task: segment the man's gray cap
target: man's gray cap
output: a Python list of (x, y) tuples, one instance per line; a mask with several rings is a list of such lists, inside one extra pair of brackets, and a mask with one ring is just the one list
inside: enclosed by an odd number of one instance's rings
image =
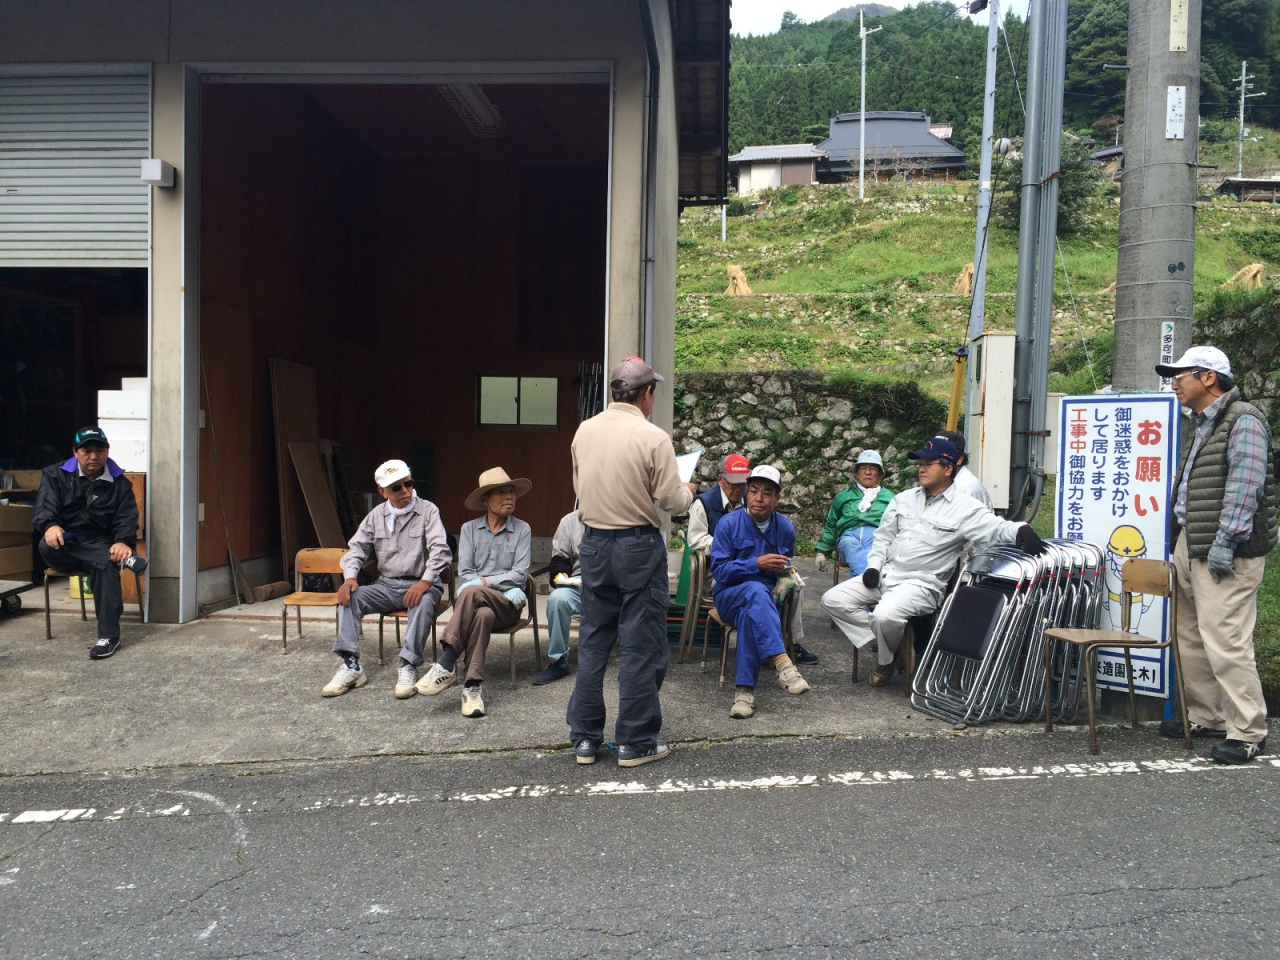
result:
[(653, 382), (662, 382), (663, 378), (642, 358), (633, 356), (623, 361), (613, 368), (610, 377), (610, 384), (613, 389), (624, 391), (629, 391), (643, 387)]

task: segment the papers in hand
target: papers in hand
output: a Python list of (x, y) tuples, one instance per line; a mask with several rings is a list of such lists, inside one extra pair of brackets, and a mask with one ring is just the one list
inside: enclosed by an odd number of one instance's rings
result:
[(691, 482), (701, 456), (703, 452), (702, 448), (683, 454), (676, 456), (679, 477), (680, 481), (685, 483)]

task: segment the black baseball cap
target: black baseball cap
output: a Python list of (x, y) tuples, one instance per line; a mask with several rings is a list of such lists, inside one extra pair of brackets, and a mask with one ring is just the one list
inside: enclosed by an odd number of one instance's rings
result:
[(97, 427), (87, 426), (79, 429), (75, 434), (73, 442), (73, 449), (78, 449), (84, 446), (94, 444), (109, 448), (110, 444), (104, 431)]
[(959, 454), (954, 444), (943, 436), (934, 436), (920, 449), (912, 451), (907, 454), (908, 458), (916, 460), (923, 459), (934, 459), (950, 463), (954, 465), (959, 458)]

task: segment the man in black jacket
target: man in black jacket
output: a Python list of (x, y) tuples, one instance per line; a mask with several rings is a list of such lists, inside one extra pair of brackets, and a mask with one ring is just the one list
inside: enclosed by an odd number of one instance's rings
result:
[(119, 622), (123, 607), (120, 580), (121, 566), (141, 574), (147, 561), (134, 553), (139, 516), (135, 495), (122, 469), (108, 457), (109, 443), (104, 431), (96, 427), (84, 427), (74, 435), (72, 459), (44, 468), (33, 514), (33, 525), (40, 538), (39, 551), (47, 566), (64, 572), (85, 571), (89, 577), (97, 614), (98, 640), (90, 651), (91, 660), (111, 657), (120, 645)]

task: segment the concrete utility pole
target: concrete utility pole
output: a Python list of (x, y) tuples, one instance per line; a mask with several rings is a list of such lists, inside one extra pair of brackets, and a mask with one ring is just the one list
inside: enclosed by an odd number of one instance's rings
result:
[(876, 27), (869, 30), (865, 28), (863, 11), (859, 9), (859, 18), (861, 45), (860, 102), (858, 199), (860, 203), (864, 201), (865, 135), (866, 98), (865, 94), (866, 68), (867, 36), (883, 28)]
[(1243, 145), (1245, 138), (1244, 113), (1247, 98), (1266, 95), (1263, 90), (1256, 93), (1247, 93), (1246, 91), (1252, 88), (1252, 84), (1247, 82), (1254, 77), (1247, 74), (1247, 61), (1242, 61), (1242, 69), (1239, 81), (1240, 89), (1238, 151), (1238, 159), (1237, 178), (1243, 178)]
[[(987, 246), (992, 190), (992, 158), (993, 148), (996, 70), (998, 57), (999, 25), (998, 0), (989, 0), (988, 8), (989, 18), (988, 43), (982, 127), (982, 140), (974, 263), (973, 289), (968, 330), (968, 344), (972, 343), (983, 331), (985, 313), (985, 291), (987, 268)], [(968, 378), (964, 423), (968, 425), (968, 413), (976, 408), (978, 387), (976, 364), (970, 363), (968, 367)], [(979, 12), (986, 0), (974, 0), (969, 9), (971, 14)], [(977, 449), (979, 445), (977, 437), (966, 437), (969, 449)]]
[(1193, 292), (1200, 69), (1201, 0), (1129, 0), (1128, 75), (1124, 121), (1124, 164), (1119, 225), (1113, 384), (1117, 390), (1155, 390), (1160, 384), (1153, 367), (1160, 362), (1162, 323), (1173, 324), (1172, 355), (1177, 357), (1190, 345)]

